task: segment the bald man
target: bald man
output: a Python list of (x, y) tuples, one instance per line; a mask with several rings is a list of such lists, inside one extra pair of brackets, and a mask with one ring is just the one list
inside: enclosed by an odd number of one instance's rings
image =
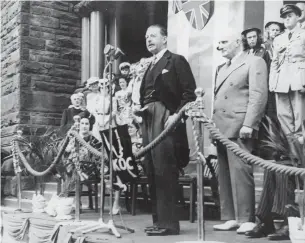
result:
[(295, 5), (300, 8), (301, 12), (301, 16), (299, 18), (299, 26), (303, 29), (305, 29), (305, 2), (300, 2)]
[[(268, 85), (267, 84), (267, 66), (265, 62), (262, 58), (243, 52), (241, 35), (229, 30), (220, 37), (217, 50), (221, 51), (222, 56), (228, 60), (227, 63), (220, 65), (217, 69), (214, 96), (214, 103), (213, 118), (217, 127), (225, 136), (248, 152), (252, 152), (254, 139), (256, 138), (260, 123), (265, 111), (267, 100)], [(219, 178), (221, 209), (221, 219), (227, 222), (214, 226), (214, 230), (228, 230), (237, 229), (237, 233), (241, 234), (253, 229), (255, 225), (252, 221), (254, 220), (255, 198), (254, 191), (253, 168), (248, 162), (235, 155), (222, 144), (218, 142), (217, 146), (219, 169)]]

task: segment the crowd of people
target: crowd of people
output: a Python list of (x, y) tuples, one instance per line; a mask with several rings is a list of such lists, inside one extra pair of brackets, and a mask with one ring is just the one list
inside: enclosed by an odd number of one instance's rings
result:
[[(305, 118), (305, 2), (285, 5), (280, 9), (280, 16), (283, 20), (283, 24), (274, 20), (265, 24), (266, 40), (263, 42), (262, 31), (255, 27), (247, 29), (239, 33), (233, 30), (224, 32), (219, 42), (218, 49), (227, 60), (225, 64), (218, 67), (216, 76), (213, 120), (222, 133), (245, 150), (251, 153), (255, 153), (265, 159), (274, 159), (277, 163), (292, 166), (304, 167), (304, 153), (297, 152), (304, 140), (302, 128)], [(277, 241), (289, 239), (288, 215), (298, 215), (298, 210), (287, 210), (292, 208), (296, 209), (294, 191), (296, 187), (295, 177), (280, 173), (265, 171), (263, 189), (258, 206), (255, 212), (255, 189), (252, 166), (244, 160), (234, 154), (216, 140), (218, 154), (220, 202), (221, 206), (221, 218), (227, 222), (214, 226), (214, 230), (230, 230), (237, 229), (237, 233), (244, 234), (250, 238), (268, 237), (268, 239)], [(265, 139), (272, 145), (263, 153), (257, 145)], [(273, 221), (276, 217), (282, 219), (283, 223), (279, 229), (275, 230)], [(266, 115), (269, 116), (267, 130), (262, 130), (262, 122)], [(280, 146), (286, 147), (286, 151), (280, 148)]]
[[(262, 120), (265, 115), (278, 122), (285, 136), (292, 135), (302, 144), (302, 124), (305, 118), (305, 3), (283, 5), (279, 13), (284, 23), (273, 21), (266, 23), (264, 32), (255, 27), (239, 32), (229, 29), (223, 32), (217, 48), (228, 61), (217, 68), (214, 94), (213, 119), (221, 132), (232, 141), (248, 152), (261, 155), (256, 141), (263, 139)], [(109, 118), (112, 117), (114, 126), (128, 125), (136, 134), (137, 144), (147, 145), (176, 120), (178, 112), (187, 102), (194, 101), (196, 84), (189, 64), (183, 56), (172, 53), (167, 48), (167, 30), (159, 25), (153, 25), (148, 28), (145, 36), (147, 49), (154, 55), (150, 58), (144, 58), (134, 64), (124, 62), (119, 65), (120, 73), (114, 77), (110, 88), (109, 75), (103, 78), (92, 77), (87, 80), (85, 88), (79, 89), (71, 97), (71, 105), (64, 111), (61, 126), (62, 132), (66, 133), (74, 123), (73, 116), (78, 115), (87, 121), (80, 124), (90, 124), (89, 128), (96, 144), (102, 141), (100, 132), (109, 128)], [(228, 230), (237, 229), (237, 233), (253, 238), (268, 236), (269, 240), (282, 240), (288, 237), (286, 204), (294, 204), (294, 179), (287, 176), (265, 171), (263, 190), (259, 206), (255, 212), (255, 202), (253, 169), (251, 165), (230, 151), (218, 141), (214, 141), (217, 148), (221, 219), (227, 222), (214, 226), (214, 230)], [(179, 234), (180, 230), (176, 209), (179, 169), (186, 165), (189, 158), (189, 149), (186, 133), (185, 117), (183, 117), (174, 130), (155, 148), (145, 155), (145, 172), (148, 177), (152, 207), (153, 225), (145, 228), (146, 235), (151, 236)], [(274, 215), (284, 217), (284, 224), (279, 231), (275, 231), (273, 220)], [(287, 164), (293, 166), (297, 156), (289, 156)], [(112, 211), (116, 213), (120, 209), (116, 199)], [(111, 99), (114, 105), (110, 114), (110, 103)], [(265, 159), (271, 158), (271, 151)], [(295, 150), (292, 144), (290, 152)], [(265, 40), (261, 34), (266, 33)], [(299, 162), (297, 166), (305, 166)]]

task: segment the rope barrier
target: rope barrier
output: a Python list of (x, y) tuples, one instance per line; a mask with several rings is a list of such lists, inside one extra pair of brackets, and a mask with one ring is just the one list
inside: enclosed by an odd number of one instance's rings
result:
[(208, 129), (213, 138), (220, 142), (224, 145), (236, 155), (243, 159), (252, 165), (256, 165), (261, 167), (267, 170), (279, 173), (284, 173), (288, 175), (305, 176), (305, 168), (301, 168), (288, 166), (279, 164), (277, 164), (275, 160), (265, 160), (258, 157), (250, 153), (243, 150), (236, 144), (227, 138), (216, 128), (215, 123), (202, 112), (197, 111), (193, 117), (192, 115), (192, 119), (199, 122), (202, 122), (204, 126)]
[(173, 121), (173, 123), (168, 126), (168, 127), (164, 129), (162, 133), (150, 143), (146, 146), (136, 153), (134, 155), (135, 159), (137, 159), (143, 156), (150, 150), (154, 148), (170, 133), (181, 120), (184, 115), (185, 115), (185, 111), (189, 104), (188, 102), (186, 105), (181, 108), (176, 117)]
[(69, 137), (67, 136), (66, 136), (60, 149), (56, 157), (49, 167), (45, 170), (40, 172), (33, 169), (29, 163), (28, 162), (21, 150), (18, 142), (18, 138), (14, 138), (15, 140), (14, 146), (21, 160), (28, 172), (35, 176), (44, 176), (49, 173), (60, 160), (60, 159), (64, 152), (66, 147), (67, 147), (69, 141)]

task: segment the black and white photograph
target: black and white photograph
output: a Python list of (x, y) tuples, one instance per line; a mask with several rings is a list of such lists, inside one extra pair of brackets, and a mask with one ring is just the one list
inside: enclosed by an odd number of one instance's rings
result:
[(1, 171), (0, 242), (7, 243), (252, 243), (282, 242), (287, 243), (305, 243), (305, 1), (261, 0), (140, 0), (110, 1), (99, 0), (63, 1), (1, 0), (1, 38)]

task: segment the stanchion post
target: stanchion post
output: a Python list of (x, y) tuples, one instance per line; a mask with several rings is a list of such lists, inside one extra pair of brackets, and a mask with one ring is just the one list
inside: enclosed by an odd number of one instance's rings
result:
[(110, 149), (109, 154), (109, 158), (110, 182), (110, 219), (113, 220), (112, 208), (113, 200), (113, 164), (112, 159), (113, 155), (112, 150), (113, 143), (112, 132), (112, 113), (113, 109), (112, 98), (112, 81), (113, 83), (112, 76), (112, 65), (114, 60), (112, 55), (108, 58), (110, 58), (109, 65), (109, 87), (110, 97), (109, 114), (110, 112), (109, 121), (109, 139)]
[[(75, 196), (75, 220), (78, 221), (80, 220), (80, 177), (77, 171), (76, 170), (75, 177), (76, 175), (75, 181), (76, 179)], [(78, 116), (74, 116), (73, 118), (75, 123), (74, 124), (75, 127), (77, 132), (79, 132), (80, 117)], [(79, 160), (79, 143), (76, 138), (75, 141), (75, 151), (77, 156), (77, 160)]]
[[(197, 162), (197, 218), (198, 236), (198, 240), (200, 241), (204, 241), (205, 239), (205, 230), (204, 209), (204, 198), (203, 167), (203, 162), (199, 157), (198, 155)], [(199, 142), (199, 147), (200, 153), (204, 154), (204, 128), (202, 123), (201, 122), (197, 122), (197, 126), (196, 126)], [(195, 91), (197, 98), (195, 103), (197, 108), (200, 113), (204, 111), (204, 102), (203, 95), (204, 97), (204, 92), (202, 88), (197, 88)]]
[[(18, 211), (21, 211), (22, 210), (21, 206), (22, 208), (22, 202), (21, 189), (22, 191), (21, 186), (21, 173), (20, 171), (16, 173), (17, 185), (17, 195), (18, 207)], [(23, 134), (22, 130), (18, 130), (17, 133), (17, 135), (20, 139), (22, 136), (22, 132)]]

